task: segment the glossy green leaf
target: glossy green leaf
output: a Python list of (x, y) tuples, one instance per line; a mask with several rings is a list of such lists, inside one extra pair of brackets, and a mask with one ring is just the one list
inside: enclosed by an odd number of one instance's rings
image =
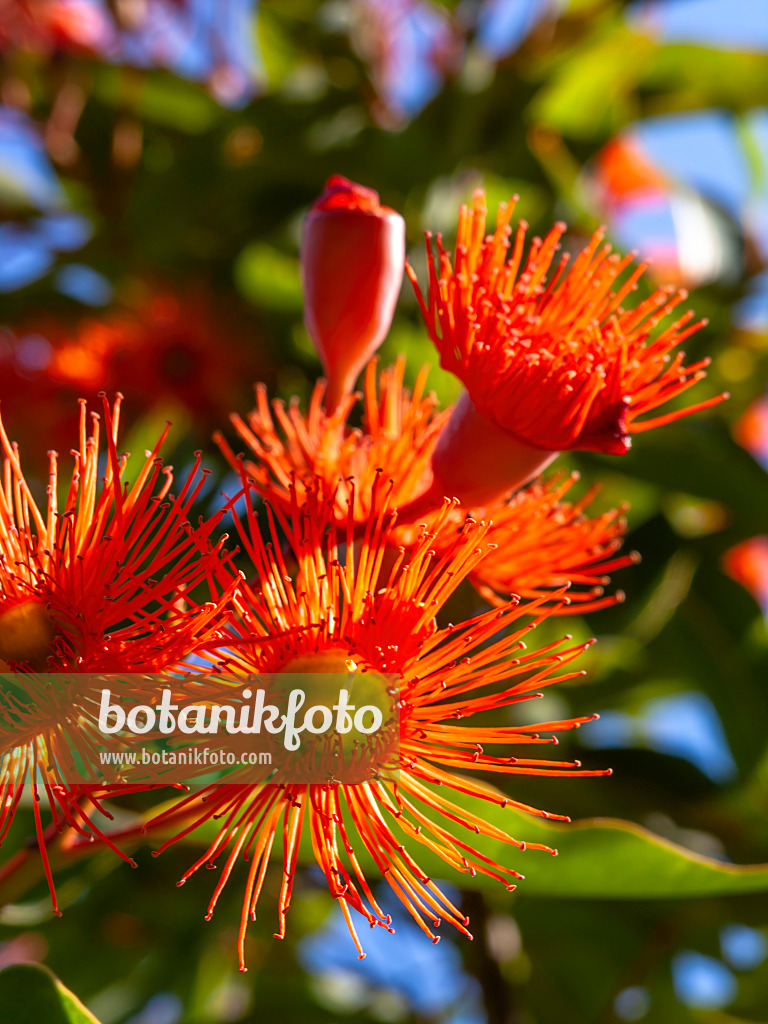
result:
[[(735, 866), (696, 854), (633, 823), (616, 819), (589, 819), (570, 824), (555, 823), (496, 806), (483, 808), (478, 800), (465, 803), (496, 827), (529, 844), (540, 843), (557, 850), (557, 856), (534, 850), (518, 851), (504, 843), (477, 836), (468, 841), (482, 854), (517, 870), (525, 876), (518, 888), (520, 895), (588, 899), (672, 899), (768, 892), (768, 865)], [(448, 878), (451, 874), (434, 855), (416, 850), (416, 859), (426, 872)], [(477, 874), (472, 885), (484, 889), (498, 888), (498, 881)]]
[[(682, 899), (768, 892), (768, 864), (735, 865), (697, 854), (632, 822), (611, 818), (592, 818), (569, 823), (555, 822), (453, 793), (452, 802), (519, 841), (531, 845), (540, 844), (558, 852), (556, 856), (538, 849), (524, 849), (451, 825), (450, 833), (486, 858), (519, 872), (525, 878), (518, 883), (519, 894), (527, 896), (611, 900)], [(499, 892), (499, 880), (476, 874), (471, 880), (455, 871), (409, 832), (402, 839), (410, 855), (430, 877), (442, 878), (466, 887)], [(378, 870), (359, 839), (350, 835), (356, 855), (370, 879), (377, 877)], [(196, 845), (210, 842), (218, 830), (218, 821), (208, 822), (184, 840)], [(307, 826), (301, 840), (301, 859), (308, 864), (314, 860)], [(276, 848), (272, 856), (280, 860), (283, 850)]]
[(0, 970), (0, 1015), (4, 1024), (98, 1024), (97, 1020), (71, 991), (67, 989), (48, 968), (35, 964), (15, 964)]

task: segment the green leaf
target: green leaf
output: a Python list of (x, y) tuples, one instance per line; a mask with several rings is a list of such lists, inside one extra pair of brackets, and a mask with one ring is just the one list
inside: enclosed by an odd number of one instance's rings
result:
[(275, 13), (262, 7), (259, 12), (254, 31), (256, 46), (263, 62), (270, 88), (277, 88), (296, 65), (298, 56), (294, 46)]
[(734, 106), (737, 110), (752, 107), (754, 95), (763, 95), (768, 81), (768, 73), (763, 53), (731, 52), (711, 47), (681, 44), (658, 46), (642, 78), (642, 85), (668, 94), (667, 109), (682, 109), (715, 105)]
[[(768, 864), (735, 865), (697, 854), (632, 822), (610, 818), (592, 818), (569, 823), (554, 822), (460, 794), (451, 794), (452, 803), (529, 846), (524, 850), (498, 840), (475, 834), (472, 827), (451, 826), (451, 833), (482, 856), (519, 872), (524, 878), (517, 886), (521, 896), (611, 900), (683, 899), (768, 892)], [(409, 831), (402, 840), (410, 856), (428, 876), (473, 888), (497, 893), (504, 890), (498, 880), (478, 873), (473, 877), (458, 873)], [(380, 874), (363, 844), (353, 833), (350, 837), (356, 856), (370, 880)], [(183, 841), (195, 845), (210, 842), (218, 830), (219, 822), (206, 822)], [(304, 826), (299, 857), (306, 864), (314, 861), (308, 827)], [(546, 851), (529, 848), (538, 843), (557, 851), (557, 857)], [(279, 863), (283, 850), (276, 848), (272, 855)]]
[(141, 78), (141, 88), (136, 83), (132, 93), (127, 83), (130, 79), (120, 69), (101, 66), (94, 87), (95, 95), (106, 104), (117, 107), (132, 106), (140, 116), (152, 122), (193, 135), (208, 131), (220, 117), (220, 108), (202, 86), (159, 72)]
[[(662, 488), (722, 503), (731, 513), (733, 529), (739, 534), (732, 541), (765, 532), (765, 509), (768, 505), (768, 475), (754, 458), (729, 437), (723, 425), (713, 418), (706, 419), (702, 417), (660, 431), (650, 432), (637, 438), (629, 454), (621, 460), (621, 471), (638, 479), (649, 481)], [(604, 455), (591, 460), (601, 473), (604, 467), (610, 472), (615, 470), (615, 461)], [(715, 466), (719, 467), (717, 473), (703, 471), (702, 467)], [(702, 393), (697, 398), (707, 397)]]
[(34, 964), (15, 964), (0, 970), (0, 1005), (3, 1009), (2, 1018), (4, 1024), (100, 1024), (97, 1020), (73, 994), (45, 967)]
[(529, 112), (535, 122), (554, 128), (567, 136), (586, 139), (615, 130), (631, 116), (634, 89), (655, 51), (655, 45), (648, 39), (631, 33), (619, 25), (596, 35), (577, 51), (570, 51), (550, 76), (532, 102)]
[(267, 308), (290, 312), (300, 311), (302, 303), (302, 292), (298, 259), (282, 252), (265, 243), (253, 243), (245, 248), (238, 257), (235, 266), (235, 277), (239, 290), (245, 297), (256, 305)]
[[(517, 890), (524, 896), (633, 900), (709, 897), (768, 891), (768, 865), (736, 866), (696, 854), (633, 823), (616, 819), (588, 819), (570, 824), (561, 824), (527, 816), (508, 807), (504, 808), (465, 798), (455, 800), (500, 829), (529, 844), (541, 843), (559, 851), (557, 857), (535, 850), (518, 851), (504, 843), (478, 836), (469, 841), (482, 855), (514, 868), (525, 876)], [(411, 844), (409, 851), (428, 874), (453, 880), (457, 877), (434, 855)], [(492, 890), (499, 882), (479, 874), (472, 880), (472, 887)]]

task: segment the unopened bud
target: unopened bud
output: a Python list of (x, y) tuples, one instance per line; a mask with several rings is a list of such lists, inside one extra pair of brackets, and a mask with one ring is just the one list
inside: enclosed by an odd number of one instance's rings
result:
[(403, 218), (394, 210), (381, 205), (376, 192), (336, 175), (328, 180), (325, 190), (309, 211), (304, 225), (301, 255), (306, 327), (321, 357), (328, 381), (325, 403), (329, 412), (334, 410), (343, 396), (351, 391), (361, 370), (383, 341), (391, 323), (404, 271), (405, 235)]

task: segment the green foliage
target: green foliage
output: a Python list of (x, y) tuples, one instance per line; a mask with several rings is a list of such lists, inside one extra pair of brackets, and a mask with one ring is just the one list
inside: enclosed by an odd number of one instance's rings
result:
[[(768, 865), (739, 867), (691, 852), (633, 823), (614, 819), (585, 819), (569, 825), (553, 823), (505, 809), (480, 807), (480, 801), (473, 801), (470, 809), (495, 826), (528, 843), (540, 843), (557, 850), (557, 857), (533, 850), (510, 854), (502, 842), (483, 839), (477, 841), (478, 850), (490, 858), (510, 863), (525, 876), (519, 885), (520, 897), (556, 897), (572, 899), (625, 900), (681, 899), (768, 892)], [(426, 870), (439, 874), (440, 866), (437, 859), (427, 854), (420, 858)], [(473, 887), (488, 889), (497, 887), (498, 882), (478, 876)]]
[(3, 1009), (3, 1020), (10, 1024), (97, 1024), (97, 1020), (67, 988), (46, 968), (31, 964), (15, 964), (0, 970), (0, 1005)]
[(246, 247), (237, 259), (235, 266), (235, 279), (242, 294), (255, 304), (263, 308), (279, 310), (296, 313), (300, 312), (302, 303), (298, 259), (286, 255), (263, 243), (255, 243)]

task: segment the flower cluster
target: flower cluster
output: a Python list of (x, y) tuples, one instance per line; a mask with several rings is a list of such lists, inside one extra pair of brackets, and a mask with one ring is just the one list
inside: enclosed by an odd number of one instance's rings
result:
[[(487, 874), (513, 889), (519, 865), (483, 854), (483, 836), (522, 852), (526, 839), (505, 833), (468, 807), (466, 798), (567, 820), (521, 802), (506, 790), (515, 775), (583, 776), (609, 774), (540, 754), (589, 716), (530, 725), (512, 712), (544, 687), (584, 674), (570, 665), (587, 645), (568, 638), (527, 649), (525, 640), (546, 617), (602, 608), (622, 598), (605, 590), (609, 574), (635, 561), (635, 553), (620, 554), (626, 510), (591, 511), (597, 488), (574, 500), (575, 474), (537, 475), (562, 449), (583, 448), (621, 455), (634, 433), (715, 404), (722, 395), (642, 421), (637, 417), (678, 397), (703, 376), (704, 360), (687, 366), (671, 351), (697, 328), (689, 312), (662, 326), (683, 297), (662, 290), (625, 309), (642, 271), (602, 248), (598, 234), (566, 273), (565, 260), (550, 274), (562, 226), (524, 252), (524, 226), (511, 244), (510, 209), (502, 206), (495, 234), (485, 237), (485, 209), (479, 194), (471, 214), (462, 209), (453, 263), (439, 239), (422, 311), (443, 365), (467, 387), (454, 409), (441, 410), (422, 369), (409, 392), (404, 358), (380, 373), (374, 355), (391, 322), (404, 271), (404, 221), (371, 191), (336, 175), (308, 214), (301, 251), (307, 327), (327, 371), (304, 413), (296, 400), (285, 406), (259, 385), (255, 410), (231, 417), (247, 458), (219, 433), (218, 445), (243, 486), (212, 518), (191, 522), (204, 477), (199, 458), (176, 495), (157, 446), (138, 465), (117, 452), (120, 398), (99, 417), (90, 424), (83, 404), (71, 478), (60, 494), (57, 455), (51, 452), (47, 504), (41, 509), (23, 472), (19, 451), (0, 424), (5, 463), (0, 500), (0, 657), (5, 681), (0, 697), (0, 839), (10, 827), (26, 784), (32, 787), (35, 830), (53, 895), (47, 845), (61, 831), (74, 846), (94, 839), (119, 851), (114, 833), (94, 820), (104, 801), (148, 785), (129, 768), (109, 775), (98, 769), (97, 750), (115, 739), (97, 732), (98, 673), (136, 674), (136, 700), (156, 706), (158, 672), (178, 703), (250, 696), (249, 684), (261, 675), (348, 673), (368, 706), (381, 707), (396, 694), (398, 750), (386, 764), (372, 764), (362, 781), (347, 782), (330, 771), (315, 782), (279, 782), (240, 768), (177, 798), (137, 828), (163, 829), (164, 847), (205, 830), (208, 846), (183, 877), (226, 857), (208, 908), (209, 917), (239, 860), (248, 862), (240, 928), (240, 965), (244, 970), (246, 926), (254, 917), (276, 837), (284, 847), (277, 934), (283, 936), (304, 835), (362, 957), (354, 919), (392, 930), (372, 890), (372, 875), (382, 875), (428, 936), (444, 919), (468, 935), (468, 920), (418, 863), (419, 848), (461, 874)], [(466, 583), (475, 586), (472, 614), (450, 623)], [(68, 769), (74, 758), (94, 769), (92, 783), (73, 783)], [(238, 549), (227, 553), (221, 527), (225, 514), (233, 519)], [(44, 831), (38, 787), (47, 793), (53, 830)], [(474, 776), (477, 771), (506, 783), (503, 791)], [(352, 390), (367, 360), (361, 394)], [(367, 764), (356, 739), (354, 758)]]

